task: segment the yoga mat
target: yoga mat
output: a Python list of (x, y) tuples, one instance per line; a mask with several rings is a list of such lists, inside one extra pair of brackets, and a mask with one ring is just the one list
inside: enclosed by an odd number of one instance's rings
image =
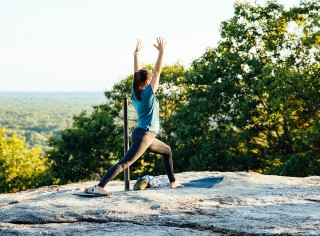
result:
[(185, 187), (190, 188), (210, 188), (216, 184), (222, 181), (223, 179), (223, 177), (207, 177), (209, 178), (205, 178), (189, 181), (191, 182), (186, 183), (182, 183)]

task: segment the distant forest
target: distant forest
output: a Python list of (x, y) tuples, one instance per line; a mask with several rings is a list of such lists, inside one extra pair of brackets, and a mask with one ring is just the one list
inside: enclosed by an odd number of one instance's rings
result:
[(104, 103), (106, 99), (103, 92), (0, 92), (0, 127), (4, 127), (8, 130), (8, 134), (12, 134), (15, 133), (22, 137), (26, 137), (26, 143), (30, 148), (35, 147), (40, 147), (45, 151), (48, 147), (48, 139), (51, 137), (59, 137), (61, 131), (71, 127), (73, 115), (77, 115), (83, 111), (91, 112), (94, 107), (91, 106)]

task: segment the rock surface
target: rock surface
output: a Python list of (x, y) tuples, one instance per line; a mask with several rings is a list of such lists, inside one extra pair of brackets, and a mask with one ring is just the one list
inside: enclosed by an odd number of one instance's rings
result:
[[(79, 183), (60, 186), (49, 186), (17, 193), (0, 195), (0, 235), (153, 235), (263, 235), (320, 235), (320, 176), (314, 176), (302, 178), (262, 175), (257, 173), (233, 172), (183, 172), (175, 175), (180, 182), (186, 182), (207, 177), (223, 176), (224, 180), (208, 189), (202, 188), (188, 188), (176, 189), (164, 188), (135, 191), (123, 191), (125, 185), (120, 181), (112, 181), (108, 186), (108, 190), (113, 191), (113, 195), (106, 197), (86, 198), (73, 195), (73, 193), (80, 193), (86, 187), (93, 186), (96, 182)], [(165, 176), (158, 177), (163, 183), (167, 181)], [(131, 181), (132, 186), (136, 181)]]

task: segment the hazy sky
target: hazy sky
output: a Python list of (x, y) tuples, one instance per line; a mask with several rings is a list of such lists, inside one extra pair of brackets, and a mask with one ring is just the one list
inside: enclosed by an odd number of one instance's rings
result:
[[(165, 64), (172, 64), (179, 61), (188, 67), (193, 60), (201, 56), (207, 47), (215, 47), (220, 38), (219, 29), (221, 22), (233, 17), (233, 5), (236, 0), (138, 0), (12, 0), (0, 0), (0, 91), (101, 91), (112, 88), (113, 84), (129, 75), (133, 70), (133, 53), (137, 37), (141, 38), (144, 46), (140, 55), (143, 64), (154, 63), (158, 52), (153, 45), (159, 35), (167, 39), (167, 48), (165, 56)], [(287, 7), (299, 4), (299, 0), (277, 0)], [(257, 2), (264, 4), (263, 0)]]

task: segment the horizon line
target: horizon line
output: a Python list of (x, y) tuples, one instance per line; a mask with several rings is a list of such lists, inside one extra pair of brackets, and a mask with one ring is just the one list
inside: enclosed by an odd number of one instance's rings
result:
[(10, 93), (18, 92), (25, 93), (83, 93), (96, 93), (100, 92), (104, 93), (106, 91), (90, 90), (0, 90), (0, 93), (5, 93), (3, 92)]

